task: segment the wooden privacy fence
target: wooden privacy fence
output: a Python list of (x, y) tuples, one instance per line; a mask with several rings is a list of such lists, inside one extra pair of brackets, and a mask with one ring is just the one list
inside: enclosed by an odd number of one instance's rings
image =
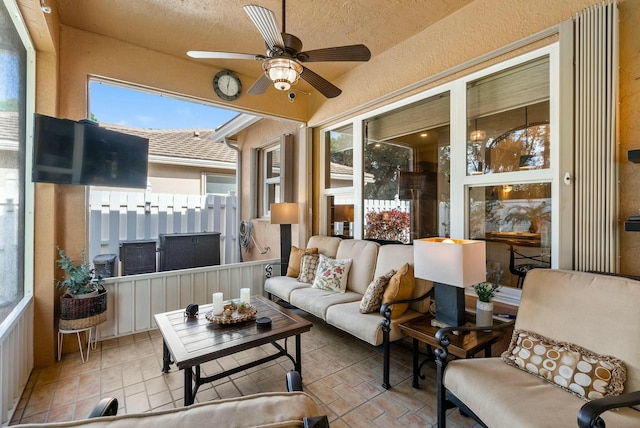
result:
[(226, 264), (239, 262), (237, 211), (237, 198), (235, 194), (227, 196), (213, 195), (189, 195), (153, 194), (146, 192), (96, 191), (91, 189), (89, 209), (89, 260), (100, 254), (119, 254), (120, 241), (149, 240), (159, 240), (159, 234), (214, 232), (220, 232), (220, 264)]

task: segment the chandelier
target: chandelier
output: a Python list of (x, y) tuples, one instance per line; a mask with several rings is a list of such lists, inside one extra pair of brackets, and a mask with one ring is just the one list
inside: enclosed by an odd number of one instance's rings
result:
[(303, 69), (301, 65), (295, 61), (287, 58), (273, 58), (265, 61), (263, 64), (266, 76), (273, 82), (276, 89), (283, 91), (289, 90), (293, 84), (297, 82)]

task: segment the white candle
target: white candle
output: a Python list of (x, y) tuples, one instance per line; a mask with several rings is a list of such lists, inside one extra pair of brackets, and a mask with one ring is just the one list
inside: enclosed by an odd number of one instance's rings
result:
[(250, 288), (241, 288), (240, 291), (240, 302), (243, 303), (250, 303)]
[(213, 308), (213, 314), (216, 315), (221, 315), (223, 312), (223, 293), (221, 292), (217, 292), (212, 294)]

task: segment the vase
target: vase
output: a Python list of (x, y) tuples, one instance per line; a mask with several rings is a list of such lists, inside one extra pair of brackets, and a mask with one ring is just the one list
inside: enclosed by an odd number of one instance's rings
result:
[(493, 302), (483, 302), (478, 300), (476, 306), (476, 326), (481, 327), (492, 326), (493, 322)]

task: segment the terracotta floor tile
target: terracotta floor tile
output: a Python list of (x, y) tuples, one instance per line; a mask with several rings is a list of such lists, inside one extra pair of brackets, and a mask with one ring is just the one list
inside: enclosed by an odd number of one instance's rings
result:
[(125, 399), (126, 413), (141, 413), (150, 410), (150, 406), (148, 397), (145, 391), (140, 392), (132, 395), (126, 395)]
[(74, 420), (75, 402), (74, 403), (63, 406), (58, 407), (51, 410), (48, 415), (47, 422), (65, 422)]
[(33, 388), (23, 414), (23, 418), (32, 416), (49, 410), (52, 402), (55, 391), (55, 383), (51, 383), (40, 386), (37, 386)]

